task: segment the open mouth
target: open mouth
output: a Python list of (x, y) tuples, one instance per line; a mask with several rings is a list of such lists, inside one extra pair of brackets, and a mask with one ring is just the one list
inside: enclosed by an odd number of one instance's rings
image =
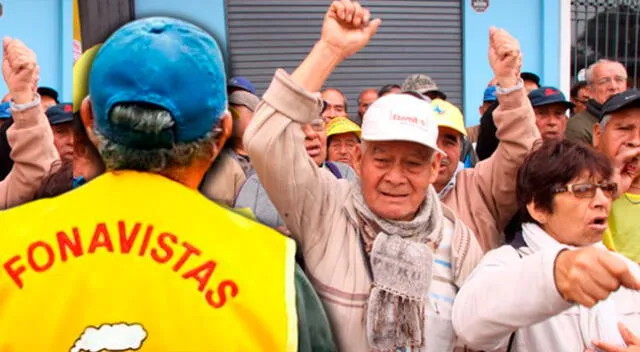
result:
[(321, 151), (321, 150), (320, 146), (316, 145), (315, 146), (311, 146), (306, 148), (306, 150), (310, 157), (312, 157), (312, 158), (317, 156), (320, 155)]
[(607, 229), (608, 225), (608, 218), (603, 216), (599, 217), (597, 217), (592, 220), (589, 224), (589, 228), (590, 227), (596, 230), (601, 230), (603, 231)]

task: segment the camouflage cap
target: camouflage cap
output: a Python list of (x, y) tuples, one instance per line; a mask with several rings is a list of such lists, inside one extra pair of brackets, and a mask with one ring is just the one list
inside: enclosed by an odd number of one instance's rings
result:
[(415, 91), (424, 94), (428, 92), (438, 92), (444, 100), (447, 96), (440, 90), (434, 80), (430, 77), (426, 75), (422, 74), (415, 74), (409, 76), (404, 82), (402, 86), (402, 91)]

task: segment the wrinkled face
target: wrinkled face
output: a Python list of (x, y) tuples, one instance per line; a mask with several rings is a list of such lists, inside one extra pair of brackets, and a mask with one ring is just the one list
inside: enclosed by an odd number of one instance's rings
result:
[(596, 65), (593, 69), (590, 85), (590, 97), (602, 105), (603, 103), (612, 96), (621, 92), (627, 89), (627, 77), (626, 69), (620, 63), (610, 62), (607, 62)]
[(365, 92), (360, 96), (358, 104), (359, 110), (359, 116), (362, 118), (369, 107), (378, 97), (377, 92), (372, 90), (370, 90)]
[(438, 147), (446, 154), (441, 160), (438, 170), (438, 175), (434, 184), (436, 191), (441, 191), (449, 182), (454, 175), (457, 169), (461, 154), (462, 144), (462, 137), (461, 133), (449, 127), (439, 127), (438, 140)]
[(43, 110), (46, 111), (48, 108), (57, 104), (55, 100), (51, 97), (47, 96), (41, 96), (41, 105)]
[(566, 116), (567, 106), (557, 103), (556, 104), (552, 104), (535, 107), (534, 108), (536, 119), (536, 125), (544, 141), (545, 140), (556, 140), (563, 139), (569, 117)]
[(539, 88), (538, 84), (533, 81), (529, 80), (524, 80), (524, 87), (527, 93), (527, 94), (534, 90)]
[(234, 138), (242, 139), (247, 127), (251, 121), (253, 116), (253, 112), (248, 108), (244, 106), (240, 105), (234, 105), (233, 108), (237, 113), (234, 117), (232, 134)]
[(326, 125), (322, 119), (315, 119), (312, 123), (303, 125), (302, 127), (305, 135), (305, 140), (304, 142), (306, 151), (318, 166), (322, 165), (326, 161), (327, 153), (327, 140)]
[(370, 141), (363, 144), (363, 153), (360, 172), (364, 199), (368, 207), (378, 216), (387, 220), (406, 221), (412, 220), (426, 197), (429, 185), (434, 182), (440, 162), (441, 155), (427, 147), (416, 143), (400, 141), (374, 142)]
[(334, 90), (329, 89), (322, 92), (322, 98), (327, 104), (327, 108), (323, 111), (322, 116), (325, 120), (327, 122), (336, 117), (347, 116), (346, 109), (346, 103), (344, 97), (338, 92)]
[[(602, 236), (607, 228), (607, 222), (612, 200), (612, 194), (607, 194), (598, 188), (593, 198), (578, 198), (571, 192), (557, 193), (553, 199), (553, 213), (541, 212), (534, 217), (542, 226), (544, 230), (561, 243), (576, 246), (586, 246), (602, 240)], [(569, 184), (588, 184), (593, 183), (597, 184), (607, 181), (600, 177), (591, 177), (584, 175), (569, 182)]]
[[(612, 159), (622, 151), (628, 148), (636, 148), (640, 147), (640, 108), (631, 108), (613, 113), (609, 121), (606, 125), (604, 131), (600, 130), (600, 125), (594, 126), (594, 144), (596, 148)], [(627, 170), (630, 172), (638, 172), (638, 170)]]
[(355, 169), (355, 163), (360, 157), (360, 143), (358, 137), (353, 133), (344, 133), (342, 134), (334, 135), (329, 138), (328, 147), (328, 160), (341, 162), (346, 164)]
[(589, 99), (588, 93), (588, 89), (589, 88), (585, 87), (578, 91), (577, 96), (574, 100), (573, 98), (572, 101), (576, 106), (574, 110), (576, 114), (581, 112), (585, 110), (586, 108), (586, 103)]
[(54, 138), (54, 143), (57, 150), (60, 156), (63, 161), (73, 161), (74, 140), (73, 135), (74, 135), (73, 126), (73, 122), (67, 122), (65, 123), (57, 124), (51, 126), (53, 132)]

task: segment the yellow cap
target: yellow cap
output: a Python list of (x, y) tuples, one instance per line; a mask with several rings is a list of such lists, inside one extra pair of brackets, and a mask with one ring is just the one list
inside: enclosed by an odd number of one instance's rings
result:
[(348, 133), (355, 133), (359, 139), (361, 135), (361, 128), (356, 124), (346, 117), (336, 117), (329, 122), (327, 126), (327, 136), (329, 137), (333, 135)]
[(446, 101), (440, 99), (436, 99), (432, 101), (432, 105), (434, 110), (434, 114), (437, 120), (438, 126), (449, 127), (459, 132), (465, 136), (467, 136), (466, 130), (464, 126), (464, 121), (463, 116), (461, 112), (457, 107), (450, 103)]
[(75, 63), (73, 69), (73, 113), (79, 111), (83, 100), (89, 94), (88, 89), (88, 83), (91, 66), (96, 54), (102, 44), (96, 44), (81, 55)]

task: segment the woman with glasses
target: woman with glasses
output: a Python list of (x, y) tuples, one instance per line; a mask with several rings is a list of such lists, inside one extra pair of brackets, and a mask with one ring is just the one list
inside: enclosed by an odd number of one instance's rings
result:
[(617, 184), (612, 182), (613, 170), (608, 158), (585, 145), (562, 140), (546, 142), (526, 158), (518, 173), (516, 194), (524, 221), (522, 230), (513, 243), (489, 252), (459, 292), (453, 307), (453, 323), (459, 338), (473, 350), (550, 351), (583, 352), (587, 349), (595, 349), (593, 343), (599, 341), (620, 346), (625, 344), (617, 325), (620, 321), (635, 335), (640, 333), (640, 271), (638, 265), (619, 255), (608, 251), (601, 243), (612, 201), (617, 196)]

